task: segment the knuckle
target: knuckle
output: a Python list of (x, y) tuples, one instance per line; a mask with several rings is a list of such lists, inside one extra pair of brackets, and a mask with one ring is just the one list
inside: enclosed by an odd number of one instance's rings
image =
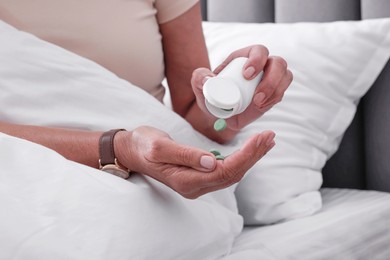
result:
[(195, 68), (197, 69), (193, 70), (192, 75), (192, 79), (198, 79), (202, 78), (208, 73), (208, 69), (206, 68)]
[(246, 156), (248, 164), (247, 167), (249, 170), (250, 166), (251, 166), (260, 159), (258, 154), (259, 150), (257, 148), (256, 150), (250, 153), (248, 152)]
[(269, 54), (269, 50), (265, 45), (259, 44), (258, 45), (254, 45), (253, 48), (258, 48), (260, 51), (268, 56)]
[(180, 161), (185, 162), (183, 163), (188, 163), (192, 162), (193, 155), (193, 151), (192, 153), (191, 149), (187, 148), (182, 148), (178, 150), (178, 154), (177, 155)]
[(225, 184), (226, 183), (229, 186), (233, 184), (238, 182), (241, 178), (241, 171), (235, 169), (229, 168), (226, 169), (226, 170), (222, 172), (221, 177), (221, 178)]
[(178, 184), (174, 185), (173, 189), (184, 197), (189, 198), (191, 198), (193, 195), (194, 190), (193, 189), (192, 185), (188, 183), (176, 183)]
[(193, 86), (200, 77), (201, 72), (200, 74), (201, 69), (199, 68), (195, 69), (192, 73), (191, 78), (191, 82)]
[(207, 68), (197, 68), (192, 72), (191, 81), (192, 86), (201, 85), (203, 85), (206, 77), (211, 77), (215, 75)]
[(203, 68), (197, 68), (193, 70), (192, 75), (192, 76), (196, 76), (202, 74), (202, 71), (205, 69)]
[(158, 161), (160, 157), (161, 153), (165, 152), (164, 151), (164, 148), (162, 143), (158, 140), (151, 140), (149, 144), (148, 145), (148, 150), (147, 155), (148, 153), (148, 158), (153, 161)]
[(266, 56), (269, 56), (269, 50), (266, 46), (262, 45), (259, 45), (263, 48), (262, 49)]
[(274, 97), (272, 101), (272, 104), (276, 104), (281, 102), (283, 98), (284, 94), (284, 93), (283, 91), (279, 91)]
[(277, 66), (278, 66), (286, 70), (287, 70), (288, 65), (286, 60), (279, 56), (274, 56), (271, 58), (272, 60), (276, 65)]
[(284, 93), (284, 90), (280, 87), (282, 86), (278, 85), (275, 90), (271, 98), (270, 99), (271, 103), (275, 104), (281, 101), (281, 99)]

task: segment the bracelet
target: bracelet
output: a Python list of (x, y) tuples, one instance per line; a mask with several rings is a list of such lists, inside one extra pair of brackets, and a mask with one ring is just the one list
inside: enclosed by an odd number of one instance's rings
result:
[(103, 133), (99, 140), (99, 157), (100, 155), (99, 163), (99, 169), (101, 170), (122, 178), (125, 179), (129, 178), (130, 174), (130, 170), (126, 169), (124, 166), (119, 163), (115, 155), (114, 146), (114, 138), (117, 133), (121, 131), (126, 131), (126, 129), (113, 129)]

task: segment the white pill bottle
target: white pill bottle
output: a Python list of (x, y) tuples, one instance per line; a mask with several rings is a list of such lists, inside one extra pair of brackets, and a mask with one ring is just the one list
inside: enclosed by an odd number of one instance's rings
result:
[(256, 88), (262, 77), (263, 72), (260, 72), (254, 79), (248, 80), (243, 77), (243, 66), (249, 58), (239, 57), (231, 61), (218, 75), (207, 80), (203, 87), (203, 92), (205, 99), (205, 103), (207, 108), (210, 113), (219, 118), (223, 118), (225, 119), (241, 113), (248, 107), (252, 100)]

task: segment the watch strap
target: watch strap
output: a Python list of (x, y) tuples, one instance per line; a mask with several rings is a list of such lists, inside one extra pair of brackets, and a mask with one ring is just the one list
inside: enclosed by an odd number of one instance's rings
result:
[(108, 131), (107, 131), (102, 134), (99, 141), (99, 151), (100, 159), (99, 161), (101, 166), (104, 166), (108, 164), (115, 164), (116, 160), (116, 158), (114, 150), (114, 138), (116, 134), (120, 131), (125, 131), (125, 129), (113, 129)]

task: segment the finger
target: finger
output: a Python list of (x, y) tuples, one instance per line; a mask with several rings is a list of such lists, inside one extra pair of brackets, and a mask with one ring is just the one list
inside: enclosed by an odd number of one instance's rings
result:
[(168, 174), (169, 178), (163, 181), (168, 185), (184, 197), (191, 199), (194, 199), (204, 194), (228, 187), (241, 180), (247, 171), (275, 145), (274, 139), (275, 135), (272, 131), (266, 131), (261, 134), (253, 137), (248, 140), (241, 150), (228, 157), (223, 161), (218, 161), (217, 166), (215, 170), (206, 174), (192, 169), (180, 166), (174, 167), (167, 167)]
[(200, 149), (189, 146), (177, 144), (174, 140), (166, 140), (164, 146), (164, 150), (158, 153), (158, 158), (157, 159), (159, 162), (174, 165), (182, 166), (195, 169), (196, 170), (204, 172), (208, 172), (214, 170), (216, 166), (216, 158), (212, 153), (204, 151)]
[(272, 97), (270, 97), (267, 101), (267, 102), (262, 104), (262, 108), (268, 107), (270, 108), (274, 105), (280, 102), (283, 98), (284, 94), (291, 83), (293, 79), (293, 75), (291, 71), (287, 69), (284, 76), (283, 77), (279, 83), (279, 85), (276, 89)]
[(287, 63), (284, 59), (280, 57), (273, 56), (269, 57), (267, 63), (264, 68), (264, 73), (261, 81), (255, 95), (254, 96), (253, 100), (255, 104), (260, 109), (264, 104), (268, 102), (271, 97), (273, 97), (274, 93), (277, 89), (286, 72), (287, 68)]
[(215, 186), (219, 187), (219, 185), (225, 186), (229, 186), (239, 181), (251, 167), (267, 153), (274, 145), (274, 141), (275, 133), (271, 131), (265, 131), (262, 133), (254, 136), (247, 140), (241, 149), (232, 154), (227, 157), (223, 161), (219, 161), (215, 170), (217, 174), (213, 173), (204, 177), (206, 183), (208, 187)]
[[(234, 184), (238, 182), (243, 178), (245, 174), (241, 174), (243, 175), (236, 176), (236, 178), (228, 181), (222, 182), (218, 184), (209, 185), (206, 187), (201, 188), (186, 195), (186, 197), (191, 198), (193, 199), (208, 193), (211, 192), (229, 187)], [(275, 146), (275, 142), (273, 140), (267, 145), (266, 146), (265, 151), (262, 157)]]
[[(244, 75), (253, 74), (248, 78), (254, 78), (259, 72), (263, 70), (263, 68), (266, 63), (269, 53), (268, 49), (262, 45), (255, 45), (240, 49), (230, 54), (213, 72), (216, 74), (220, 73), (232, 60), (238, 57), (248, 57), (248, 62), (243, 66), (243, 71), (250, 69)], [(254, 73), (253, 71), (254, 68)]]
[(250, 168), (268, 152), (270, 144), (272, 145), (275, 135), (275, 133), (271, 131), (266, 131), (261, 134), (256, 135), (249, 139), (240, 150), (227, 157), (224, 161), (224, 170), (221, 179), (225, 179), (226, 183), (230, 185), (239, 181)]
[(256, 77), (263, 70), (268, 58), (269, 52), (267, 48), (261, 45), (257, 45), (250, 48), (247, 62), (246, 63), (243, 68), (243, 74), (246, 79), (250, 80)]
[(198, 91), (202, 91), (203, 86), (206, 80), (211, 77), (214, 77), (215, 75), (213, 72), (206, 68), (199, 68), (194, 70), (192, 75), (191, 82), (192, 86)]

